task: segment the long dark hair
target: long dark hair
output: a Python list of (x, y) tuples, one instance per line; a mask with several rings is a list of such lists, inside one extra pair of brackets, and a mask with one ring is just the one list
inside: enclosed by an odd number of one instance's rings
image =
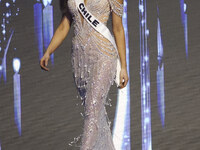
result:
[(69, 9), (67, 3), (68, 0), (60, 0), (60, 8), (62, 15), (62, 19), (65, 15), (70, 21), (71, 23), (72, 21), (72, 17), (70, 11), (69, 13)]
[(62, 13), (63, 14), (66, 10), (68, 6), (67, 5), (67, 1), (69, 0), (60, 0), (60, 9)]
[(71, 21), (72, 18), (70, 13), (69, 10), (68, 5), (67, 4), (68, 0), (61, 0), (59, 1), (60, 3), (60, 9), (62, 14), (62, 18), (65, 16)]

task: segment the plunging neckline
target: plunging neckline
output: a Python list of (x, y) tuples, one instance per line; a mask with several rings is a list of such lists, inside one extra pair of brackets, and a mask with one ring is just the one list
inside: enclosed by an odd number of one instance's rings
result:
[[(81, 13), (79, 11), (78, 9), (78, 11), (81, 24), (81, 27), (83, 27), (85, 23), (85, 20)], [(87, 4), (88, 0), (83, 0), (85, 7), (87, 7)]]

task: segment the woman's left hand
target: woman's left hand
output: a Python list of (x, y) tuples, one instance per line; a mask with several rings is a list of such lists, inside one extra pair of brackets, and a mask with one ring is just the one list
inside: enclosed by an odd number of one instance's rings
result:
[(128, 76), (127, 69), (125, 68), (121, 68), (120, 75), (120, 88), (119, 86), (120, 89), (124, 88), (127, 84), (129, 79)]

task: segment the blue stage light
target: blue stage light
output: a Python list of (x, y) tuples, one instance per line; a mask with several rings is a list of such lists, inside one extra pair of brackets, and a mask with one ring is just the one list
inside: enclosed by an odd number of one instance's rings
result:
[(46, 7), (46, 6), (51, 4), (52, 0), (42, 0), (45, 7)]
[(5, 28), (3, 31), (2, 29), (2, 34), (5, 35), (6, 33)]
[(21, 66), (21, 63), (19, 58), (14, 58), (13, 61), (13, 70), (16, 72), (14, 73), (18, 73)]
[(186, 12), (187, 8), (187, 6), (185, 2), (184, 4), (184, 12)]
[(6, 6), (7, 7), (11, 6), (10, 5), (7, 1)]

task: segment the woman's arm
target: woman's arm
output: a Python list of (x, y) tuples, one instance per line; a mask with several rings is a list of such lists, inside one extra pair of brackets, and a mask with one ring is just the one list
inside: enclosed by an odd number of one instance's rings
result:
[(46, 67), (48, 63), (49, 58), (50, 56), (63, 41), (67, 35), (71, 26), (71, 21), (70, 17), (69, 17), (65, 15), (63, 15), (62, 19), (52, 38), (50, 43), (44, 55), (40, 61), (40, 67), (41, 65), (42, 69), (44, 69), (48, 71), (50, 69), (46, 68)]
[(48, 53), (50, 55), (55, 51), (58, 46), (60, 46), (60, 45), (63, 41), (67, 35), (69, 31), (71, 24), (69, 19), (65, 16), (63, 16), (60, 24), (56, 30), (47, 49), (45, 53)]
[[(120, 82), (122, 88), (126, 86), (128, 81), (127, 67), (126, 58), (126, 52), (125, 37), (123, 25), (122, 20), (122, 16), (117, 15), (116, 12), (112, 11), (112, 23), (113, 31), (115, 39), (117, 45), (118, 51), (120, 58), (121, 65)], [(123, 2), (123, 0), (117, 0), (118, 2), (122, 4)], [(124, 78), (124, 84), (122, 84), (123, 80)]]
[(122, 18), (118, 16), (113, 12), (112, 14), (113, 22), (113, 31), (115, 38), (115, 39), (117, 46), (121, 62), (121, 64), (122, 68), (126, 68), (127, 64), (126, 63), (126, 53), (125, 38), (124, 30), (122, 22)]

